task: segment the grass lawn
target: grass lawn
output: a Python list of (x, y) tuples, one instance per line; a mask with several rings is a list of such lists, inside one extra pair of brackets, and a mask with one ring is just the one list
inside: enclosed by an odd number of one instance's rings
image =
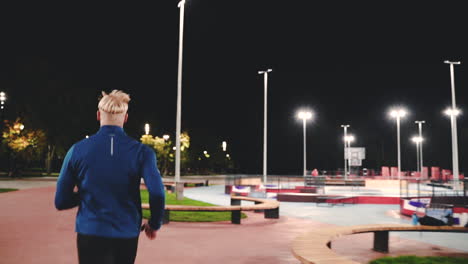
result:
[[(208, 222), (227, 221), (231, 221), (231, 212), (182, 212), (172, 211), (170, 214), (170, 221), (187, 222)], [(177, 200), (174, 193), (166, 193), (166, 204), (171, 205), (183, 205), (206, 206), (213, 206), (213, 204), (203, 202), (195, 200), (190, 199), (185, 197), (182, 201)], [(142, 203), (148, 203), (148, 194), (147, 190), (141, 190)], [(146, 220), (150, 214), (149, 210), (143, 210), (143, 216)], [(246, 218), (247, 216), (242, 213), (240, 218)]]
[(374, 260), (368, 264), (468, 264), (468, 258), (450, 257), (426, 257), (406, 256), (401, 256), (397, 257), (386, 257)]
[(13, 191), (17, 191), (19, 189), (7, 188), (0, 188), (0, 193)]

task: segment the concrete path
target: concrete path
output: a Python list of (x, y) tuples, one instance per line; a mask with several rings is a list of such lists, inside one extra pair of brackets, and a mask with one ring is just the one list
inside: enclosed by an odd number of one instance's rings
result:
[[(136, 263), (192, 263), (217, 264), (244, 263), (248, 264), (261, 263), (273, 264), (280, 263), (298, 263), (291, 253), (289, 247), (293, 238), (305, 231), (332, 225), (309, 220), (292, 218), (282, 216), (281, 219), (264, 219), (262, 214), (248, 213), (249, 218), (244, 220), (241, 225), (233, 225), (227, 222), (215, 223), (180, 223), (172, 222), (162, 228), (154, 242), (141, 235)], [(0, 263), (38, 263), (77, 263), (74, 225), (76, 209), (59, 212), (53, 206), (55, 187), (34, 188), (0, 194), (0, 210), (2, 214), (0, 218)], [(364, 263), (369, 260), (384, 255), (370, 251), (371, 238), (369, 234), (348, 236), (333, 242), (333, 249), (339, 253)], [(428, 255), (454, 254), (463, 256), (464, 252), (443, 248), (436, 248), (432, 245), (399, 238), (392, 238), (391, 249), (393, 255), (404, 253)]]

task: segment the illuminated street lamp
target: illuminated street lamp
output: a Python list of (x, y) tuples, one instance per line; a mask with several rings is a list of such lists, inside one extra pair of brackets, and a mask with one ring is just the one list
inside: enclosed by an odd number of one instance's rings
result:
[(3, 92), (4, 91), (0, 92), (0, 102), (1, 112), (0, 129), (0, 134), (2, 130), (3, 132), (3, 128), (5, 116), (4, 110), (5, 108), (5, 103), (7, 99), (6, 94), (7, 93)]
[(307, 175), (306, 158), (306, 124), (307, 120), (312, 118), (312, 113), (309, 111), (299, 111), (297, 115), (297, 117), (303, 121), (303, 176), (305, 176)]
[(224, 141), (222, 143), (222, 148), (224, 152), (226, 151), (227, 147), (227, 143), (228, 142)]
[(348, 163), (348, 172), (351, 173), (351, 152), (350, 154), (351, 143), (354, 142), (355, 138), (353, 135), (346, 135), (344, 138), (345, 144), (345, 148), (347, 153)]
[(163, 135), (163, 138), (166, 142), (170, 137), (170, 136), (166, 134), (167, 135)]
[[(347, 147), (346, 146), (346, 140), (344, 140), (344, 178), (347, 179), (347, 166), (346, 151)], [(341, 125), (341, 126), (344, 130), (344, 134), (343, 138), (345, 139), (347, 136), (347, 128), (351, 126), (349, 125)]]
[(416, 144), (417, 160), (417, 170), (422, 174), (421, 157), (422, 155), (420, 147), (422, 145), (423, 139), (421, 136), (413, 136), (411, 140)]
[(5, 102), (7, 98), (5, 92), (0, 92), (0, 102), (1, 108), (3, 111), (5, 103)]
[(457, 189), (458, 186), (459, 178), (459, 172), (458, 153), (457, 132), (457, 125), (456, 120), (457, 116), (461, 114), (461, 110), (454, 108), (447, 108), (444, 112), (445, 115), (449, 116), (451, 120), (452, 144), (452, 152), (453, 170), (453, 174), (452, 172), (454, 185)]
[(263, 182), (266, 183), (267, 181), (267, 94), (268, 74), (270, 72), (272, 72), (272, 69), (268, 69), (264, 71), (258, 71), (258, 74), (263, 74), (264, 76), (264, 135), (264, 139), (263, 146), (264, 144), (263, 153)]
[(458, 190), (459, 176), (458, 150), (457, 133), (457, 127), (456, 116), (460, 113), (456, 106), (455, 82), (454, 71), (454, 65), (458, 65), (462, 62), (452, 62), (447, 60), (443, 62), (450, 65), (451, 85), (451, 93), (452, 105), (450, 111), (446, 114), (449, 114), (451, 121), (452, 148), (453, 178), (454, 187)]
[[(185, 0), (181, 0), (178, 4), (180, 10), (179, 19), (179, 42), (178, 65), (178, 74), (177, 97), (177, 101), (176, 124), (176, 144), (175, 167), (175, 178), (176, 186), (180, 181), (180, 161), (181, 131), (181, 112), (182, 90), (182, 74), (183, 52), (183, 38), (184, 18)], [(176, 188), (177, 190), (176, 195), (178, 200), (184, 199), (182, 194), (183, 188)]]
[(150, 127), (150, 126), (147, 122), (144, 127), (145, 131), (145, 134), (148, 135), (149, 135)]
[(392, 109), (389, 114), (390, 114), (391, 117), (396, 119), (397, 127), (397, 139), (398, 159), (398, 172), (397, 172), (399, 181), (401, 178), (401, 155), (400, 136), (400, 122), (401, 118), (405, 117), (407, 113), (404, 109), (400, 108), (396, 108), (398, 109)]

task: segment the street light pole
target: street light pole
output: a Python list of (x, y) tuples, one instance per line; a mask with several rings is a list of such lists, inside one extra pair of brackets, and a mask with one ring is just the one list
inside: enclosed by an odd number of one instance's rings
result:
[[(401, 153), (400, 134), (400, 119), (406, 115), (406, 111), (405, 110), (400, 108), (401, 109), (395, 109), (390, 112), (390, 116), (396, 119), (397, 127), (397, 141), (398, 161), (398, 170), (397, 175), (398, 173), (398, 179), (401, 180)], [(401, 186), (401, 181), (400, 184)]]
[[(421, 177), (423, 176), (423, 168), (424, 170), (423, 161), (423, 142), (421, 141), (419, 145), (419, 162)], [(425, 124), (425, 121), (416, 121), (414, 122), (418, 124), (418, 128), (419, 136), (422, 140), (423, 139), (422, 130), (422, 125)]]
[(178, 65), (178, 70), (177, 103), (176, 126), (176, 146), (175, 169), (176, 196), (178, 200), (183, 199), (183, 188), (177, 186), (180, 182), (180, 159), (181, 143), (180, 139), (181, 135), (181, 111), (182, 89), (182, 74), (183, 52), (183, 38), (184, 18), (184, 14), (185, 0), (181, 0), (178, 5), (180, 11), (179, 34), (179, 42)]
[[(348, 161), (348, 171), (350, 175), (351, 173), (351, 154), (350, 150), (351, 146), (351, 141), (352, 143), (355, 139), (356, 138), (352, 135), (347, 135), (344, 139), (345, 143), (345, 147), (347, 145), (346, 149)], [(347, 179), (347, 178), (348, 177), (344, 178)]]
[(258, 71), (258, 74), (263, 74), (264, 76), (264, 130), (263, 155), (263, 183), (266, 184), (267, 182), (267, 94), (268, 74), (270, 72), (272, 72), (272, 69), (268, 69), (264, 71)]
[(1, 91), (0, 94), (0, 102), (1, 108), (0, 110), (1, 112), (0, 129), (0, 133), (2, 133), (4, 124), (5, 114), (5, 103), (7, 99), (6, 94), (5, 92)]
[(307, 175), (306, 158), (306, 123), (308, 119), (312, 118), (312, 113), (310, 112), (304, 112), (302, 111), (298, 113), (298, 118), (301, 119), (302, 119), (303, 123), (303, 176), (305, 176)]
[(422, 167), (420, 165), (420, 159), (421, 155), (420, 146), (422, 145), (423, 139), (421, 136), (414, 136), (412, 139), (412, 141), (416, 144), (417, 156), (417, 171), (421, 173), (422, 173)]
[(400, 116), (397, 116), (397, 139), (398, 149), (397, 147), (398, 155), (398, 170), (397, 175), (398, 173), (398, 179), (401, 180), (401, 153), (400, 136)]
[(452, 114), (450, 115), (451, 121), (452, 148), (453, 176), (453, 183), (455, 187), (458, 191), (459, 175), (458, 151), (457, 132), (456, 111), (455, 85), (454, 68), (454, 64), (458, 65), (462, 62), (452, 62), (447, 60), (443, 62), (450, 65), (451, 85), (452, 112)]
[(351, 126), (349, 125), (341, 125), (342, 128), (343, 126), (344, 132), (344, 140), (345, 138), (344, 145), (344, 179), (347, 179), (347, 165), (346, 152), (347, 148), (346, 144), (347, 132), (347, 128)]

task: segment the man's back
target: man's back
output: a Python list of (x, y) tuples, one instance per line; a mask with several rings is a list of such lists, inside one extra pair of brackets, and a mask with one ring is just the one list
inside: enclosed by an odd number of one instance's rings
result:
[[(129, 137), (125, 134), (122, 128), (115, 126), (102, 126), (98, 133), (75, 144), (70, 150), (65, 160), (61, 173), (65, 179), (68, 173), (75, 180), (78, 187), (79, 209), (76, 222), (76, 231), (81, 234), (121, 238), (137, 237), (140, 231), (141, 218), (140, 182), (142, 175), (144, 178), (144, 167), (152, 164), (146, 164), (154, 153), (151, 149)], [(160, 176), (154, 163), (154, 175), (146, 175), (145, 180), (146, 184), (158, 192), (163, 192)], [(57, 207), (69, 207), (65, 204), (60, 205), (58, 200), (62, 199), (60, 190), (58, 187), (56, 201)]]

